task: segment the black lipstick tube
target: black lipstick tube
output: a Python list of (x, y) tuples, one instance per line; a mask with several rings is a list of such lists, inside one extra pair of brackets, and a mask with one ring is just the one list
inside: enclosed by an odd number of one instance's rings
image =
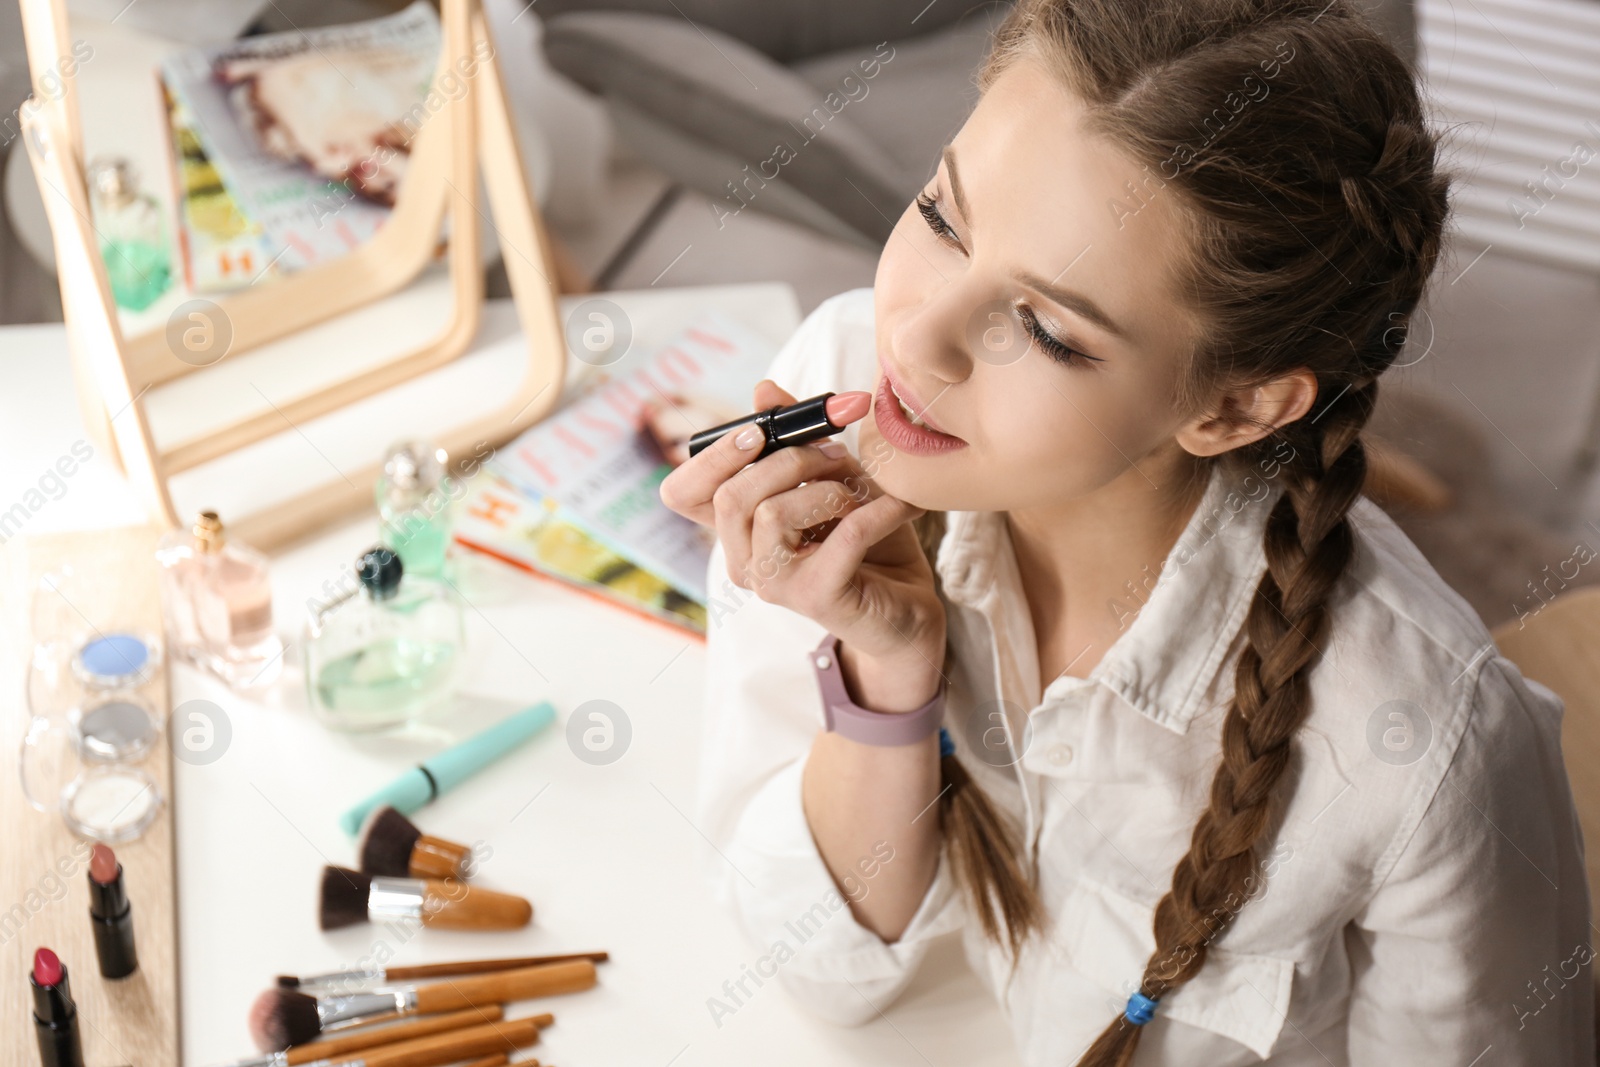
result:
[(60, 980), (53, 986), (40, 986), (30, 972), (29, 978), (34, 1004), (34, 1020), (42, 1067), (83, 1067), (84, 1063), (76, 1009), (71, 996), (66, 965), (62, 964)]
[(102, 884), (89, 874), (90, 913), (100, 973), (104, 978), (119, 979), (132, 974), (138, 966), (131, 907), (126, 891), (122, 867), (119, 862), (115, 878), (110, 883)]
[(829, 422), (825, 409), (827, 400), (836, 394), (827, 392), (786, 406), (776, 406), (700, 432), (690, 437), (688, 453), (691, 458), (728, 432), (752, 423), (761, 427), (766, 438), (757, 460), (779, 449), (810, 443), (840, 432), (844, 429)]

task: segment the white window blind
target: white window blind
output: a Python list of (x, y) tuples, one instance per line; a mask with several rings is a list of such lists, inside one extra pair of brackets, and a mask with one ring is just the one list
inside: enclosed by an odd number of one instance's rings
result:
[(1418, 25), (1423, 67), (1438, 119), (1450, 129), (1451, 161), (1462, 177), (1455, 191), (1456, 225), (1469, 241), (1550, 263), (1600, 273), (1600, 0), (1419, 0)]

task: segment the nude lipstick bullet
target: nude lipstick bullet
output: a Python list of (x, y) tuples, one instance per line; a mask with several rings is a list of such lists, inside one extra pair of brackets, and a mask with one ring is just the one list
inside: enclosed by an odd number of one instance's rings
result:
[(117, 979), (131, 975), (138, 967), (131, 908), (124, 881), (122, 867), (111, 848), (98, 843), (93, 846), (89, 867), (90, 912), (100, 973), (104, 978)]

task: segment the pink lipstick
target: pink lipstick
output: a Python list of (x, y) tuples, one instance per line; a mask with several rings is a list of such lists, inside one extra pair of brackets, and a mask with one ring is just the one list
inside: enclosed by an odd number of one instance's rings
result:
[[(886, 371), (880, 376), (873, 406), (874, 419), (885, 440), (898, 450), (917, 455), (936, 455), (967, 447), (967, 443), (962, 439), (927, 426), (918, 425), (912, 422), (901, 408), (901, 402)], [(926, 422), (926, 408), (918, 414)]]
[(838, 433), (866, 412), (871, 397), (862, 390), (836, 394), (830, 391), (786, 406), (776, 406), (697, 433), (689, 441), (688, 454), (692, 457), (728, 432), (751, 423), (761, 426), (766, 438), (757, 460), (783, 448), (806, 444)]
[(42, 1067), (83, 1067), (83, 1057), (76, 1008), (71, 996), (66, 968), (52, 950), (41, 946), (36, 952), (30, 977), (34, 1006), (33, 1016)]

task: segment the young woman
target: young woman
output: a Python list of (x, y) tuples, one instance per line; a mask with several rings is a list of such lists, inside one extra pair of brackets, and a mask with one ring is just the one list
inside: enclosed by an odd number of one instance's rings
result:
[(757, 969), (833, 1020), (870, 1020), (909, 982), (931, 938), (960, 926), (970, 960), (1003, 1004), (1027, 1064), (1566, 1065), (1595, 1063), (1589, 912), (1580, 834), (1559, 752), (1560, 701), (1500, 657), (1482, 623), (1367, 497), (1362, 431), (1439, 254), (1448, 192), (1411, 72), (1345, 0), (1022, 0), (999, 31), (977, 105), (883, 249), (874, 287), (831, 299), (809, 317), (755, 393), (757, 409), (833, 390), (848, 428), (836, 443), (758, 454), (742, 435), (728, 434), (662, 482), (663, 501), (716, 531), (701, 827), (715, 845), (716, 878), (762, 954)]

